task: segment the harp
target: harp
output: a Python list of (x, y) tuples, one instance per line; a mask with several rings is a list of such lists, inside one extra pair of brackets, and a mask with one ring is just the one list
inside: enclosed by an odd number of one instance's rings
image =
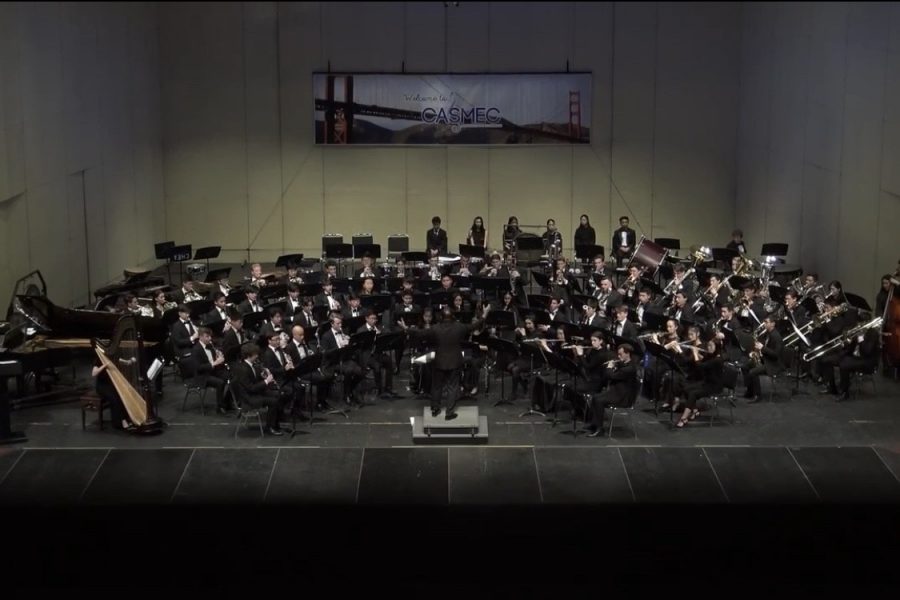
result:
[(118, 320), (110, 340), (106, 342), (92, 338), (92, 345), (102, 365), (104, 365), (129, 417), (140, 433), (159, 433), (164, 424), (156, 415), (149, 388), (149, 382), (145, 374), (148, 366), (146, 348), (154, 343), (144, 341), (141, 329), (142, 316), (136, 315), (125, 315)]

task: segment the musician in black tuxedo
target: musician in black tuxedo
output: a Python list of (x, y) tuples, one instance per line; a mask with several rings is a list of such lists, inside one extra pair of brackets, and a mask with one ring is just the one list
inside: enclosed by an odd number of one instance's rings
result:
[[(390, 356), (383, 352), (376, 353), (372, 348), (360, 352), (360, 365), (366, 368), (371, 368), (374, 373), (378, 394), (385, 398), (400, 398), (401, 396), (395, 393), (392, 388), (394, 370)], [(378, 327), (378, 314), (373, 311), (365, 311), (365, 323), (358, 328), (356, 333), (375, 332), (377, 336), (382, 334), (382, 329)]]
[(303, 304), (303, 300), (300, 296), (300, 291), (299, 284), (295, 283), (289, 283), (287, 287), (288, 295), (284, 318), (284, 323), (293, 323), (297, 314), (301, 312)]
[(274, 378), (281, 396), (288, 402), (294, 399), (295, 393), (295, 388), (293, 376), (294, 366), (288, 354), (282, 346), (282, 336), (280, 332), (270, 331), (265, 337), (268, 343), (261, 355), (261, 363), (267, 368)]
[(348, 306), (342, 310), (342, 315), (344, 319), (349, 319), (363, 316), (364, 310), (361, 306), (361, 301), (360, 297), (354, 294), (351, 294), (348, 301)]
[[(838, 396), (837, 401), (849, 400), (849, 393), (851, 377), (854, 372), (872, 372), (876, 369), (879, 355), (879, 329), (873, 327), (847, 341), (847, 345), (840, 352), (836, 352), (832, 360), (822, 360), (820, 369), (824, 385), (821, 392)], [(835, 382), (834, 367), (838, 367), (840, 372), (840, 389), (836, 387)]]
[(361, 268), (355, 271), (353, 277), (355, 279), (359, 279), (368, 277), (373, 278), (379, 278), (383, 277), (383, 270), (375, 265), (372, 257), (370, 253), (365, 253), (361, 259)]
[(645, 314), (663, 314), (662, 310), (653, 300), (653, 291), (649, 288), (645, 287), (638, 290), (638, 302), (635, 308), (639, 323), (640, 329), (644, 329), (646, 326)]
[(293, 321), (294, 325), (300, 325), (305, 330), (309, 329), (313, 335), (319, 324), (313, 313), (313, 300), (307, 297), (302, 300), (302, 306), (301, 310), (295, 313)]
[(686, 292), (680, 289), (675, 295), (674, 300), (674, 306), (670, 308), (669, 316), (677, 320), (682, 323), (695, 321), (695, 314), (692, 307), (688, 302), (688, 298)]
[(178, 312), (179, 320), (172, 324), (170, 331), (170, 335), (176, 356), (184, 358), (191, 355), (194, 343), (199, 337), (196, 327), (190, 322), (190, 311), (186, 305), (182, 304), (178, 306)]
[(794, 290), (788, 290), (785, 295), (785, 318), (799, 329), (810, 322), (810, 318), (805, 308), (799, 302), (799, 294)]
[[(281, 334), (285, 329), (283, 311), (277, 307), (272, 307), (269, 312), (270, 318), (260, 329), (259, 337), (263, 339), (267, 339), (273, 334)], [(265, 353), (263, 353), (263, 360), (265, 360)]]
[(340, 311), (342, 299), (339, 294), (335, 293), (333, 289), (333, 283), (331, 279), (325, 279), (322, 283), (322, 292), (315, 297), (315, 306), (325, 306), (331, 311), (335, 310)]
[(638, 335), (638, 328), (634, 323), (628, 320), (629, 310), (628, 306), (624, 305), (619, 305), (615, 310), (616, 319), (612, 326), (612, 334), (629, 340), (633, 340), (632, 344), (636, 346), (641, 345), (637, 339)]
[[(331, 327), (320, 336), (320, 347), (323, 353), (328, 353), (346, 347), (349, 343), (349, 336), (345, 335), (341, 330), (343, 318), (339, 313), (331, 313)], [(355, 394), (357, 384), (363, 379), (363, 370), (353, 359), (346, 359), (338, 368), (345, 378), (344, 383), (344, 400), (346, 404), (351, 404)], [(326, 365), (327, 373), (333, 372), (334, 365)]]
[[(399, 328), (401, 319), (408, 326), (412, 326), (420, 321), (422, 313), (422, 308), (413, 303), (413, 292), (409, 290), (402, 292), (400, 303), (394, 305), (391, 312), (391, 319)], [(407, 347), (407, 340), (403, 339), (400, 343), (395, 353), (395, 373), (399, 372), (402, 359)]]
[(214, 305), (212, 310), (205, 315), (203, 321), (206, 324), (214, 323), (228, 320), (228, 313), (226, 304), (227, 300), (225, 295), (218, 291), (214, 292), (212, 297)]
[(771, 376), (781, 371), (781, 355), (783, 347), (782, 337), (775, 327), (775, 318), (768, 316), (764, 318), (765, 330), (761, 336), (766, 338), (764, 342), (756, 341), (752, 351), (759, 352), (762, 360), (761, 364), (749, 363), (741, 367), (743, 374), (743, 379), (747, 384), (747, 389), (744, 396), (752, 403), (758, 402), (760, 393), (760, 375), (765, 374)]
[(592, 296), (598, 300), (598, 313), (605, 317), (610, 314), (612, 310), (623, 303), (622, 296), (614, 289), (610, 277), (605, 275), (601, 278), (599, 287)]
[(597, 329), (607, 329), (609, 326), (609, 322), (604, 315), (599, 314), (598, 309), (598, 301), (594, 298), (590, 298), (584, 306), (581, 325)]
[(224, 354), (212, 346), (212, 330), (201, 326), (198, 330), (198, 338), (192, 349), (190, 358), (197, 383), (207, 388), (213, 388), (216, 394), (217, 412), (224, 415), (229, 413), (232, 408), (226, 405), (224, 393), (226, 382), (228, 378)]
[(722, 352), (723, 356), (727, 361), (734, 362), (739, 362), (742, 358), (742, 352), (737, 339), (733, 334), (741, 330), (741, 325), (739, 321), (735, 316), (734, 308), (731, 304), (727, 304), (720, 307), (720, 318), (714, 325), (714, 336), (722, 346)]
[(478, 275), (485, 277), (510, 279), (510, 273), (507, 267), (502, 264), (502, 257), (496, 253), (490, 256), (490, 263), (486, 265)]
[(230, 313), (228, 325), (223, 335), (222, 344), (222, 351), (226, 359), (226, 363), (229, 364), (240, 360), (240, 347), (251, 338), (243, 330), (243, 316), (237, 311)]
[(620, 227), (612, 233), (611, 253), (616, 259), (620, 263), (627, 258), (634, 252), (636, 243), (636, 232), (629, 227), (629, 219), (626, 215), (619, 218)]
[(243, 315), (258, 312), (263, 312), (263, 308), (258, 299), (259, 289), (253, 286), (246, 288), (246, 299), (238, 305), (238, 311)]
[(436, 216), (432, 219), (432, 228), (427, 231), (426, 236), (426, 250), (438, 249), (441, 255), (447, 255), (448, 243), (447, 232), (441, 228), (441, 221), (440, 217)]
[[(301, 361), (318, 353), (313, 339), (311, 344), (307, 341), (304, 327), (295, 324), (291, 330), (291, 340), (285, 349), (295, 367), (299, 365)], [(317, 406), (319, 410), (327, 410), (331, 408), (327, 401), (334, 378), (333, 375), (324, 375), (321, 368), (317, 371), (303, 375), (302, 379), (308, 381), (316, 387)], [(302, 386), (297, 393), (303, 393)]]
[(600, 393), (593, 396), (591, 401), (592, 407), (592, 423), (589, 427), (592, 431), (588, 437), (597, 437), (603, 433), (603, 423), (605, 416), (605, 410), (607, 406), (626, 407), (634, 403), (637, 397), (638, 389), (637, 368), (632, 356), (634, 352), (633, 347), (626, 343), (618, 346), (617, 351), (618, 360), (607, 363), (604, 375), (607, 382), (607, 389)]
[(490, 305), (486, 305), (483, 314), (471, 324), (465, 325), (456, 321), (449, 307), (442, 310), (442, 321), (430, 329), (414, 331), (410, 330), (411, 336), (421, 338), (433, 345), (435, 353), (433, 364), (433, 372), (431, 406), (432, 416), (436, 417), (441, 411), (442, 396), (446, 390), (445, 420), (456, 419), (455, 405), (459, 395), (461, 382), (461, 372), (464, 365), (462, 346), (472, 332), (478, 330), (490, 309)]
[(283, 435), (279, 425), (281, 408), (281, 399), (278, 393), (270, 388), (274, 383), (274, 378), (271, 373), (267, 373), (266, 377), (262, 377), (262, 370), (257, 361), (260, 351), (259, 347), (254, 343), (245, 343), (241, 348), (241, 360), (234, 365), (232, 372), (232, 389), (241, 409), (267, 407), (266, 428), (267, 433), (278, 436)]
[(173, 299), (180, 304), (201, 300), (204, 298), (201, 294), (194, 290), (194, 281), (189, 277), (182, 282), (182, 288), (176, 291), (172, 295)]

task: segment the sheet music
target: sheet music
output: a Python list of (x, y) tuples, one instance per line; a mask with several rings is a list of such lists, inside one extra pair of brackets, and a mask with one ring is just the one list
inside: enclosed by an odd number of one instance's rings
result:
[(148, 380), (153, 381), (162, 369), (163, 367), (163, 362), (157, 357), (150, 366), (147, 372), (147, 376)]

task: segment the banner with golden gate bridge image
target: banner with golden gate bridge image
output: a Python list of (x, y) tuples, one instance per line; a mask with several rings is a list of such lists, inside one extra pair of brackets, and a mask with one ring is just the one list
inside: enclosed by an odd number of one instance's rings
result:
[(592, 78), (590, 73), (456, 74), (353, 74), (313, 73), (316, 144), (341, 145), (427, 145), (586, 144), (590, 142), (591, 94)]

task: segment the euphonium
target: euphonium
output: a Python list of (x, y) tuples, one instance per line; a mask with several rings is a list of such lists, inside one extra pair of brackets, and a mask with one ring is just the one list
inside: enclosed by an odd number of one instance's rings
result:
[(883, 321), (883, 317), (877, 317), (866, 323), (858, 326), (836, 337), (804, 354), (802, 358), (803, 362), (809, 362), (815, 360), (820, 357), (841, 347), (855, 337), (870, 329), (881, 327)]

